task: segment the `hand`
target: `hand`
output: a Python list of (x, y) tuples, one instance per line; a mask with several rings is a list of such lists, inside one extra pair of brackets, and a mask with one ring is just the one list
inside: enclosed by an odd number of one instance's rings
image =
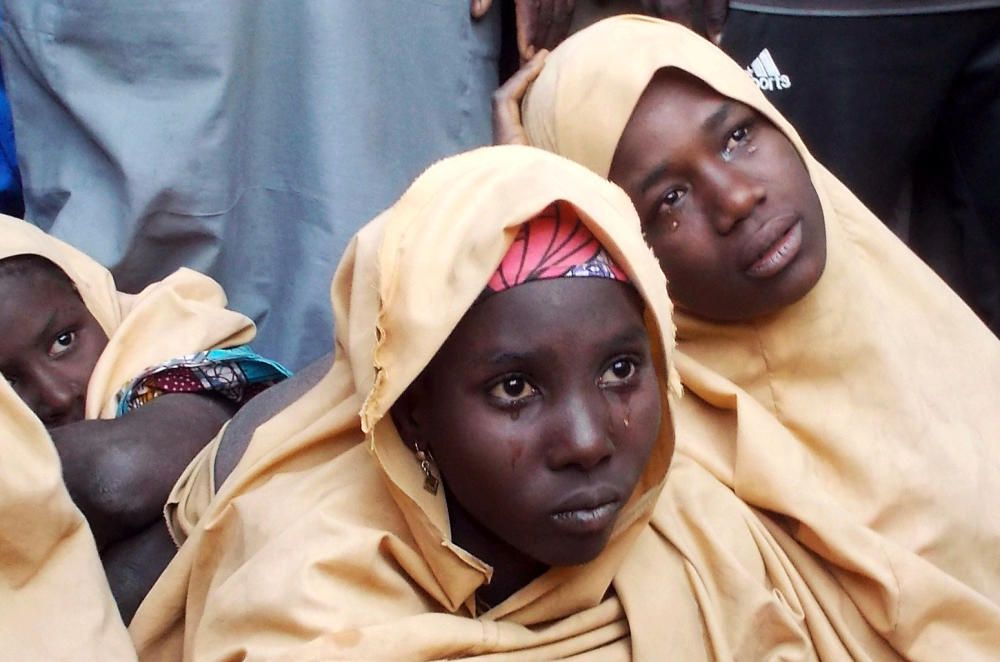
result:
[(494, 144), (514, 144), (529, 145), (528, 139), (521, 121), (520, 104), (529, 86), (539, 75), (549, 51), (543, 49), (539, 51), (498, 89), (493, 93), (493, 130)]
[(539, 49), (552, 49), (568, 36), (571, 21), (575, 8), (575, 0), (515, 0), (517, 43), (522, 65), (532, 59)]
[(646, 13), (679, 23), (700, 33), (707, 37), (717, 45), (721, 42), (722, 31), (728, 12), (728, 0), (641, 0)]
[(492, 4), (492, 0), (470, 0), (470, 11), (471, 17), (475, 20), (481, 19), (490, 8)]

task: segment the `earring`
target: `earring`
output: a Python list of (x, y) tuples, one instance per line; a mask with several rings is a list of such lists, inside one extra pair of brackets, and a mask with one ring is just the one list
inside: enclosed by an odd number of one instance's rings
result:
[(439, 487), (439, 480), (433, 473), (431, 466), (433, 458), (428, 451), (423, 451), (415, 442), (414, 446), (416, 459), (425, 477), (423, 488), (433, 495), (436, 495)]

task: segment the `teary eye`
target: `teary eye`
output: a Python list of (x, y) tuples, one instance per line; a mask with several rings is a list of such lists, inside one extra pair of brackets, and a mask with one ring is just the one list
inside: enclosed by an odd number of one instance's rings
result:
[(728, 137), (721, 154), (724, 161), (730, 161), (733, 157), (736, 151), (740, 146), (749, 142), (751, 138), (751, 133), (749, 125), (741, 125), (731, 132)]
[(538, 393), (537, 389), (529, 383), (525, 377), (518, 375), (507, 375), (489, 389), (488, 394), (502, 405), (507, 406), (518, 404)]
[(620, 357), (611, 362), (598, 381), (602, 387), (611, 386), (627, 383), (635, 374), (637, 370), (637, 364), (633, 359), (625, 357)]

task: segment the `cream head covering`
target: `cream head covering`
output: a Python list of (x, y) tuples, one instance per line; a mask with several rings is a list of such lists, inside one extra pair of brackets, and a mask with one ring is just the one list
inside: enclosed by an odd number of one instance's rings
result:
[(0, 623), (0, 649), (8, 660), (111, 660), (122, 662), (136, 657), (111, 594), (92, 535), (81, 512), (74, 505), (63, 482), (59, 457), (41, 422), (4, 381), (0, 379), (0, 445), (4, 457), (0, 463)]
[[(860, 553), (844, 527), (854, 521), (884, 536), (886, 542), (929, 562), (924, 570), (887, 582), (871, 577), (891, 598), (888, 608), (899, 650), (916, 651), (900, 639), (909, 617), (912, 633), (930, 633), (927, 618), (942, 626), (941, 610), (925, 613), (926, 601), (950, 594), (953, 605), (980, 605), (995, 632), (1000, 584), (1000, 522), (990, 505), (1000, 502), (1000, 343), (962, 302), (809, 153), (792, 127), (766, 100), (749, 76), (719, 49), (680, 26), (645, 17), (623, 16), (602, 21), (574, 35), (551, 53), (523, 103), (524, 126), (532, 143), (569, 157), (606, 177), (619, 139), (641, 94), (657, 70), (672, 66), (696, 77), (720, 93), (756, 109), (782, 130), (801, 155), (821, 201), (827, 228), (827, 268), (816, 286), (802, 300), (773, 315), (745, 323), (712, 323), (677, 310), (678, 368), (687, 393), (678, 412), (678, 451), (696, 459), (749, 503), (780, 515), (790, 531), (838, 573), (845, 571), (844, 557)], [(809, 493), (829, 496), (848, 519), (818, 518), (802, 500)], [(950, 587), (935, 594), (909, 590), (937, 572), (944, 574)], [(750, 413), (761, 408), (785, 430), (778, 435)], [(873, 604), (871, 588), (852, 593), (857, 604)], [(847, 587), (849, 574), (838, 575)]]
[(115, 397), (119, 389), (143, 370), (162, 361), (213, 348), (237, 346), (249, 342), (255, 334), (254, 325), (247, 317), (226, 308), (226, 297), (220, 286), (208, 277), (185, 268), (133, 295), (117, 292), (111, 273), (90, 257), (24, 221), (0, 215), (0, 260), (23, 254), (39, 255), (51, 261), (63, 271), (75, 285), (86, 307), (107, 334), (109, 342), (97, 363), (88, 385), (86, 404), (86, 418), (113, 418), (117, 404)]

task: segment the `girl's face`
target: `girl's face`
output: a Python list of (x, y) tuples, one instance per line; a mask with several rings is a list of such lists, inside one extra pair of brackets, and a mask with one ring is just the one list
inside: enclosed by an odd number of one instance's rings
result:
[(826, 241), (822, 208), (804, 163), (787, 137), (756, 110), (719, 94), (688, 74), (669, 69), (658, 72), (642, 95), (617, 146), (608, 178), (625, 189), (638, 210), (646, 237), (668, 279), (668, 288), (675, 302), (695, 315), (718, 321), (741, 321), (772, 313), (800, 299), (817, 283), (826, 263)]
[(527, 283), (493, 295), (471, 308), (406, 396), (407, 414), (395, 416), (405, 440), (429, 447), (448, 492), (453, 531), (470, 531), (455, 521), (456, 516), (472, 518), (472, 539), (455, 542), (493, 563), (492, 550), (514, 550), (522, 560), (552, 566), (580, 564), (595, 558), (608, 542), (613, 526), (636, 485), (659, 436), (661, 418), (660, 393), (639, 297), (630, 286), (601, 278), (560, 278)]
[(107, 336), (70, 284), (42, 272), (29, 272), (22, 275), (7, 275), (0, 277), (0, 371), (16, 392), (49, 429), (83, 420), (87, 386), (96, 363), (107, 344)]

